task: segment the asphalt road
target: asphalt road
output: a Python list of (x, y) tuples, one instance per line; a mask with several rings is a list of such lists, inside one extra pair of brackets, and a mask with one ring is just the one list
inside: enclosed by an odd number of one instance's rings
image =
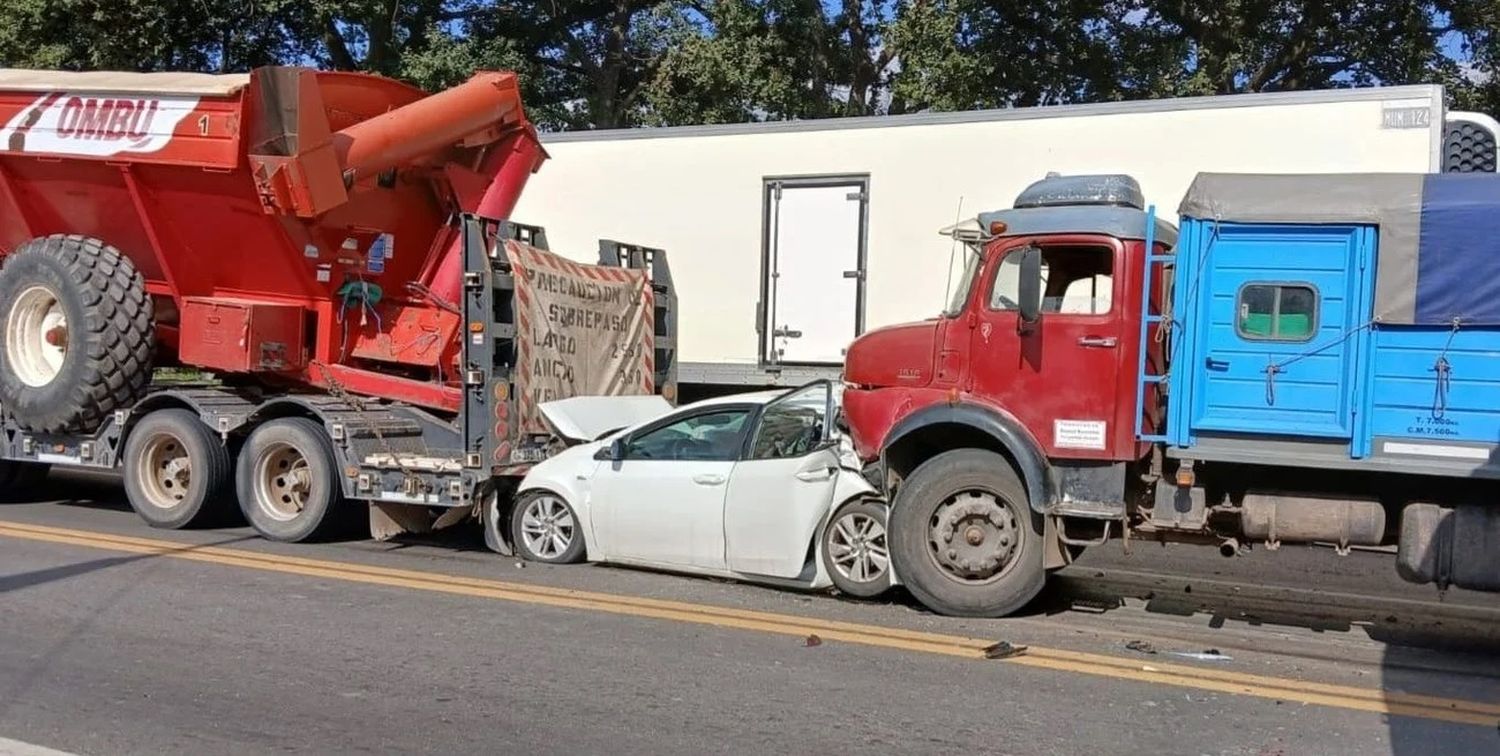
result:
[[(168, 533), (147, 529), (104, 488), (60, 481), (48, 493), (63, 502), (0, 505), (0, 753), (151, 754), (192, 753), (905, 753), (1408, 754), (1500, 752), (1500, 660), (1485, 629), (1500, 627), (1500, 599), (1452, 592), (1440, 606), (1431, 591), (1387, 583), (1388, 563), (1368, 553), (1334, 561), (1311, 551), (1223, 560), (1203, 550), (1153, 547), (1091, 553), (1021, 618), (979, 621), (932, 617), (907, 601), (853, 602), (724, 582), (609, 568), (527, 566), (480, 551), (470, 535), (439, 543), (282, 545), (261, 541), (244, 529)], [(1351, 599), (1324, 609), (1294, 606), (1320, 587), (1345, 598), (1379, 593), (1387, 604), (1372, 610)], [(1251, 612), (1232, 600), (1247, 575), (1270, 579)], [(982, 649), (1000, 640), (1028, 650), (1008, 659), (987, 659)], [(1432, 625), (1452, 606), (1470, 619)], [(1208, 662), (1179, 655), (1218, 650)]]

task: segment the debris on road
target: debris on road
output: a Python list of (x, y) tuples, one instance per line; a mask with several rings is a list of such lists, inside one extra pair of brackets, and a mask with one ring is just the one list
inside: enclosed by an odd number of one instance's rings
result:
[(1145, 654), (1157, 654), (1157, 649), (1149, 642), (1141, 640), (1130, 640), (1124, 646), (1129, 650)]
[(804, 641), (804, 647), (816, 647), (822, 644), (821, 638), (815, 634), (809, 634)]
[(1024, 654), (1027, 650), (1027, 646), (1014, 645), (1007, 641), (1000, 641), (983, 649), (984, 653), (986, 659), (1005, 659)]

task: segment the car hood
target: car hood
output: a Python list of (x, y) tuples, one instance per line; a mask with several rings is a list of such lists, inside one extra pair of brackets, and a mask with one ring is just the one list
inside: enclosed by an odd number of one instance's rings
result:
[(637, 425), (665, 415), (672, 410), (670, 403), (659, 395), (636, 395), (632, 396), (582, 396), (542, 403), (537, 407), (548, 423), (559, 436), (572, 443), (593, 441), (610, 432)]

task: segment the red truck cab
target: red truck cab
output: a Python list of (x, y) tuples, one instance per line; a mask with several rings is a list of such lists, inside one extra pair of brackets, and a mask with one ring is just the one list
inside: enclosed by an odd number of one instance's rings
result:
[[(855, 341), (846, 354), (844, 414), (859, 455), (878, 466), (892, 504), (889, 527), (896, 569), (918, 598), (946, 613), (997, 616), (1017, 609), (1039, 591), (1047, 568), (1066, 564), (1072, 545), (1107, 537), (1108, 522), (1122, 516), (1138, 462), (1150, 456), (1151, 444), (1138, 440), (1137, 417), (1154, 426), (1160, 401), (1153, 389), (1138, 401), (1144, 281), (1148, 243), (1165, 253), (1175, 239), (1175, 229), (1144, 211), (1139, 188), (1129, 177), (1049, 177), (1022, 192), (1014, 208), (981, 215), (971, 227), (951, 229), (968, 250), (967, 266), (948, 309), (935, 319), (874, 330)], [(1147, 363), (1161, 365), (1159, 341), (1148, 337)]]

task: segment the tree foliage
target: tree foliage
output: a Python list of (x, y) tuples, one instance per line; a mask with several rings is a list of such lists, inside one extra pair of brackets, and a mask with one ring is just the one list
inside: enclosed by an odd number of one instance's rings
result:
[(520, 72), (532, 117), (547, 128), (590, 128), (823, 117), (1051, 104), (1186, 95), (1429, 82), (1445, 83), (1455, 106), (1500, 114), (1500, 3), (1491, 0), (803, 0), (112, 0), (8, 0), (0, 6), (0, 64), (19, 68), (230, 71), (279, 62), (382, 73), (435, 89), (461, 81), (478, 68), (501, 68)]

